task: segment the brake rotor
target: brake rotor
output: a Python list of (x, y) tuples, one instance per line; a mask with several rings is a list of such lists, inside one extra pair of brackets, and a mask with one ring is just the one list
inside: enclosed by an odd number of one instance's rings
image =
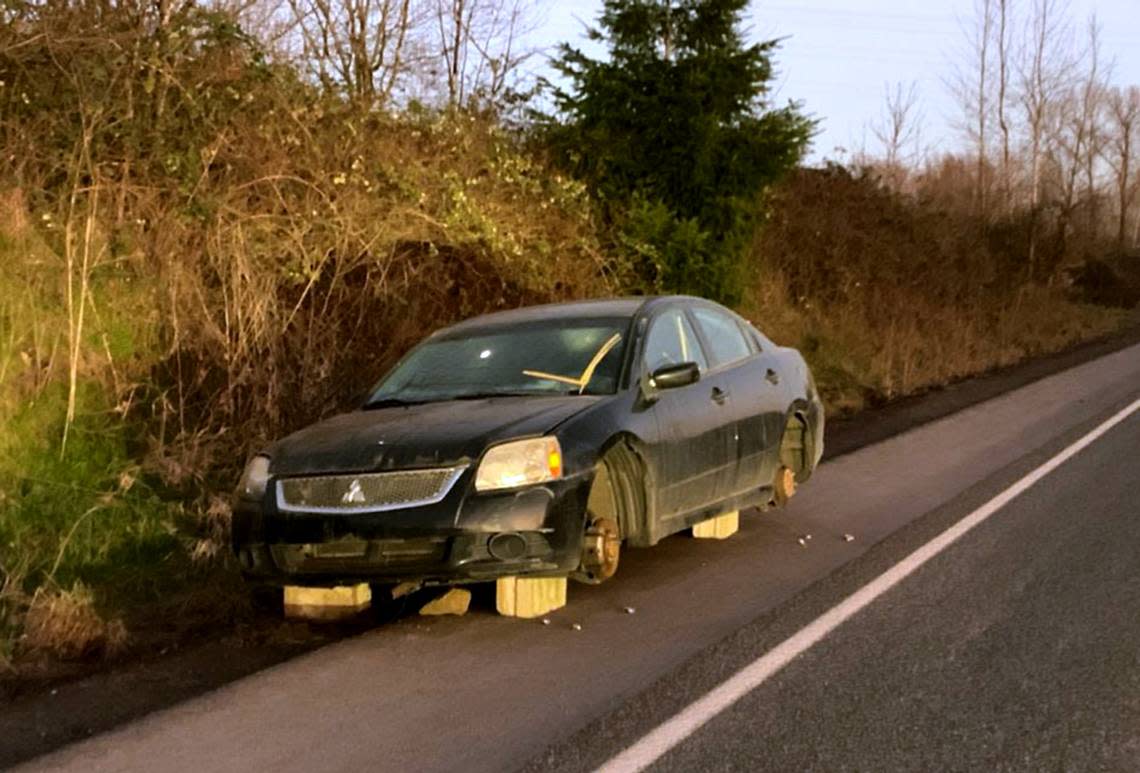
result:
[(777, 471), (774, 483), (774, 490), (777, 504), (784, 505), (796, 492), (796, 485), (795, 474), (790, 468), (783, 466)]
[(587, 527), (584, 538), (580, 572), (588, 582), (599, 583), (611, 577), (616, 573), (620, 559), (621, 537), (617, 524), (610, 518), (597, 518)]

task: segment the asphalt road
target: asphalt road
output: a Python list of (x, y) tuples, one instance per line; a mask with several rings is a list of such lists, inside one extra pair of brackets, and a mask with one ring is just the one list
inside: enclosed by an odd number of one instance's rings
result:
[[(1140, 771), (1140, 410), (852, 616), (773, 675), (691, 733), (677, 732), (666, 740), (676, 744), (648, 768), (652, 770), (705, 771), (1059, 770)], [(707, 663), (690, 665), (674, 677), (689, 687), (685, 696), (674, 695), (670, 684), (659, 684), (544, 756), (532, 769), (591, 770), (643, 738), (647, 717), (666, 719), (702, 692), (698, 689), (771, 651), (771, 622), (750, 625), (710, 653)], [(809, 615), (789, 613), (779, 627)], [(912, 538), (901, 538), (889, 550), (893, 554)]]
[[(1134, 346), (829, 462), (784, 512), (744, 517), (741, 533), (725, 543), (674, 537), (651, 550), (626, 552), (617, 579), (600, 587), (573, 586), (568, 607), (551, 616), (551, 625), (503, 619), (481, 610), (459, 619), (407, 619), (331, 646), (31, 763), (30, 770), (418, 770), (593, 769), (734, 673), (1140, 395), (1140, 347)], [(1135, 415), (1076, 456), (685, 740), (657, 762), (662, 769), (882, 769), (886, 768), (1140, 769), (1140, 422)]]

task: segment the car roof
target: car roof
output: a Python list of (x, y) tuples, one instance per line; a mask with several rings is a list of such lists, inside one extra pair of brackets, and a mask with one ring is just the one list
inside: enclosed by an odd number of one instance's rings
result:
[(533, 322), (562, 319), (619, 318), (632, 318), (651, 305), (670, 299), (662, 296), (635, 296), (537, 305), (490, 313), (468, 319), (439, 331), (437, 335), (450, 335), (484, 329), (515, 326)]

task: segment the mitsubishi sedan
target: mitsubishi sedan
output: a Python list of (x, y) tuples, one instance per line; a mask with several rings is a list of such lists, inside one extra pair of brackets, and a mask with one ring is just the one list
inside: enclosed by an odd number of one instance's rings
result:
[(359, 408), (309, 426), (270, 445), (248, 463), (238, 488), (232, 533), (234, 550), (248, 580), (277, 585), (335, 586), (349, 583), (451, 585), (515, 576), (568, 577), (595, 584), (615, 574), (622, 546), (644, 547), (730, 510), (781, 505), (813, 473), (823, 451), (824, 412), (809, 369), (798, 351), (775, 345), (749, 322), (722, 306), (695, 297), (641, 297), (537, 306), (481, 316), (435, 332), (413, 349), (382, 379)]

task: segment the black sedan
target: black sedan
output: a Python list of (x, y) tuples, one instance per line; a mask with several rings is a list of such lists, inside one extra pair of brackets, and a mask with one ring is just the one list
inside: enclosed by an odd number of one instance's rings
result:
[(567, 576), (598, 583), (616, 571), (620, 546), (651, 546), (664, 537), (729, 511), (782, 504), (812, 473), (822, 454), (824, 412), (809, 370), (797, 350), (776, 346), (747, 321), (717, 304), (686, 296), (595, 301), (531, 307), (478, 317), (436, 332), (411, 351), (386, 375), (359, 409), (322, 421), (278, 441), (249, 462), (239, 486), (233, 526), (234, 549), (248, 579), (272, 584), (326, 586), (360, 583), (456, 584), (512, 576)]

